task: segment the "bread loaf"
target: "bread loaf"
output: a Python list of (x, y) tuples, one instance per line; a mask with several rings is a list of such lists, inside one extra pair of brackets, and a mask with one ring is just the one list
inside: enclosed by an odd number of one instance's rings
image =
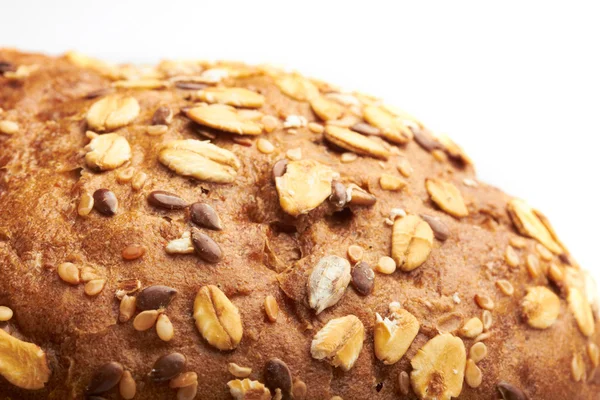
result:
[(577, 264), (544, 215), (527, 203), (478, 180), (471, 159), (449, 138), (432, 133), (421, 121), (366, 94), (344, 92), (332, 85), (271, 67), (229, 63), (163, 61), (154, 67), (109, 64), (75, 53), (54, 57), (0, 49), (0, 397), (14, 399), (326, 399), (596, 399), (600, 398), (598, 296), (588, 274)]

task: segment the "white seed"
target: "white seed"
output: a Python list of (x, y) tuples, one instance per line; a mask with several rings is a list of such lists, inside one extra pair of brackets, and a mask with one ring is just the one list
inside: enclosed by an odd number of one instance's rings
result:
[(93, 208), (94, 202), (93, 196), (86, 192), (84, 192), (81, 196), (80, 201), (78, 207), (78, 214), (83, 217), (89, 215), (89, 214)]
[(358, 155), (355, 153), (349, 152), (345, 152), (344, 154), (343, 152), (340, 158), (340, 159), (342, 163), (350, 163), (355, 161), (358, 159)]
[(122, 398), (126, 400), (130, 400), (134, 398), (136, 393), (136, 383), (129, 371), (124, 371), (124, 372), (119, 383), (119, 392)]
[(177, 400), (192, 400), (196, 398), (197, 392), (198, 383), (197, 382), (193, 384), (185, 387), (179, 388), (177, 392)]
[(133, 315), (135, 311), (136, 298), (132, 296), (124, 295), (120, 303), (119, 314), (119, 322), (127, 322)]
[(166, 125), (152, 125), (148, 126), (146, 131), (148, 135), (153, 136), (159, 136), (165, 134), (168, 130), (168, 126)]
[(259, 138), (257, 142), (257, 148), (260, 152), (264, 154), (268, 154), (272, 153), (275, 149), (275, 147), (271, 142), (266, 139), (262, 138)]
[(170, 320), (166, 314), (160, 314), (157, 319), (156, 324), (156, 331), (160, 339), (166, 342), (170, 341), (174, 336), (174, 329), (172, 324)]
[(85, 284), (84, 291), (86, 295), (91, 296), (95, 296), (99, 294), (103, 289), (105, 285), (106, 281), (107, 280), (101, 279), (93, 279), (95, 280), (91, 280)]
[(17, 133), (19, 129), (19, 125), (16, 123), (12, 121), (4, 120), (0, 120), (0, 133), (11, 135)]
[(387, 256), (384, 256), (380, 258), (378, 262), (375, 266), (375, 271), (385, 274), (391, 274), (395, 272), (396, 268), (396, 263), (392, 258)]
[(476, 342), (471, 348), (469, 352), (469, 358), (471, 359), (476, 363), (477, 363), (486, 357), (487, 353), (487, 346), (482, 342)]
[(144, 331), (149, 329), (153, 327), (157, 320), (159, 313), (157, 310), (147, 310), (143, 311), (134, 318), (133, 325), (134, 329), (138, 331)]
[(6, 306), (0, 306), (0, 322), (3, 322), (8, 321), (13, 317), (13, 313), (12, 309)]
[(293, 148), (295, 149), (291, 149), (286, 152), (286, 155), (290, 160), (295, 161), (300, 160), (302, 157), (302, 153), (301, 148)]
[(67, 262), (59, 265), (57, 269), (59, 277), (65, 282), (74, 285), (80, 284), (80, 273), (78, 268), (72, 263)]

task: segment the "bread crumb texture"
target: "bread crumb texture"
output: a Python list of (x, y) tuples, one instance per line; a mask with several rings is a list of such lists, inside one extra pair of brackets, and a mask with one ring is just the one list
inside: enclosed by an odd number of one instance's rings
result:
[(598, 295), (591, 277), (574, 260), (545, 215), (526, 202), (479, 181), (465, 151), (446, 136), (435, 133), (415, 117), (376, 98), (266, 65), (252, 66), (234, 62), (164, 61), (155, 66), (114, 65), (74, 52), (56, 57), (0, 49), (0, 397), (18, 399), (397, 399), (596, 399), (600, 392)]

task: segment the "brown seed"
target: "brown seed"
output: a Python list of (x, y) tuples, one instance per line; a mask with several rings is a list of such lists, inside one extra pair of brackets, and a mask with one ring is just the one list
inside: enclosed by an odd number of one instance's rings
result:
[(123, 374), (121, 379), (119, 383), (119, 392), (122, 398), (126, 400), (130, 400), (134, 398), (136, 393), (136, 383), (129, 371), (125, 371)]
[(136, 331), (145, 331), (153, 327), (155, 324), (160, 313), (156, 310), (147, 310), (143, 311), (136, 316), (133, 322), (133, 326)]
[(420, 214), (422, 219), (429, 224), (434, 234), (435, 238), (441, 241), (444, 241), (448, 239), (450, 235), (450, 231), (448, 227), (440, 220), (436, 217), (425, 214)]
[(166, 106), (160, 106), (155, 112), (152, 118), (152, 125), (169, 125), (173, 118), (173, 113), (170, 107)]
[(292, 396), (294, 400), (303, 400), (306, 398), (307, 392), (307, 388), (306, 384), (302, 381), (298, 379), (296, 379), (293, 384), (292, 391)]
[(332, 181), (332, 192), (329, 198), (330, 201), (336, 208), (341, 209), (347, 204), (347, 195), (346, 188), (341, 182), (337, 181)]
[(276, 300), (273, 296), (269, 295), (267, 295), (265, 299), (265, 303), (264, 305), (266, 314), (270, 322), (276, 322), (278, 316), (279, 308), (278, 304)]
[(118, 202), (116, 197), (114, 193), (107, 189), (103, 188), (95, 191), (93, 195), (94, 203), (94, 209), (95, 209), (102, 214), (109, 216), (115, 215), (118, 209)]
[(114, 91), (114, 89), (112, 88), (102, 88), (88, 92), (84, 97), (86, 99), (92, 99), (106, 95)]
[(405, 371), (401, 371), (398, 377), (399, 390), (401, 394), (405, 396), (409, 394), (410, 388), (410, 378), (407, 372)]
[(179, 81), (175, 83), (175, 87), (179, 89), (186, 90), (201, 90), (207, 88), (208, 86), (207, 84), (196, 82), (191, 82)]
[(360, 133), (364, 135), (375, 136), (379, 136), (381, 131), (377, 128), (373, 126), (366, 123), (360, 122), (351, 126), (350, 129), (356, 132)]
[(0, 61), (0, 74), (4, 74), (6, 72), (13, 72), (17, 69), (15, 65), (9, 62), (5, 61)]
[(196, 372), (185, 372), (180, 374), (174, 378), (170, 380), (169, 387), (174, 389), (177, 388), (186, 387), (193, 384), (197, 382), (198, 377)]
[(96, 371), (87, 387), (85, 391), (87, 395), (94, 395), (103, 393), (113, 388), (119, 383), (124, 371), (123, 366), (117, 362), (110, 362), (103, 365)]
[(165, 191), (161, 190), (152, 191), (149, 195), (147, 199), (149, 204), (156, 207), (171, 210), (182, 209), (187, 207), (188, 203), (183, 199), (175, 194)]
[(142, 290), (137, 297), (136, 305), (137, 309), (144, 311), (145, 310), (156, 310), (167, 307), (170, 303), (177, 292), (177, 290), (173, 288), (161, 285), (153, 285)]
[(191, 205), (190, 210), (190, 217), (193, 222), (201, 227), (214, 230), (221, 230), (222, 228), (221, 220), (216, 212), (210, 205), (203, 203), (198, 202)]
[(177, 400), (192, 400), (196, 398), (197, 393), (198, 383), (196, 382), (192, 384), (191, 385), (179, 388), (177, 392)]
[(272, 176), (273, 174), (273, 179), (283, 176), (285, 173), (287, 168), (288, 160), (286, 159), (282, 159), (278, 161), (273, 165)]
[(123, 259), (128, 260), (133, 260), (137, 259), (141, 257), (145, 254), (146, 250), (146, 247), (141, 245), (133, 244), (126, 247), (122, 250), (122, 255)]
[(175, 352), (161, 357), (155, 362), (153, 367), (149, 374), (150, 379), (155, 382), (163, 382), (171, 379), (180, 374), (185, 366), (186, 358), (183, 354)]
[(429, 152), (434, 151), (432, 150), (442, 149), (443, 147), (431, 134), (428, 130), (414, 129), (411, 126), (410, 130), (411, 129), (414, 135), (414, 140), (425, 150)]
[(502, 381), (497, 384), (496, 388), (502, 397), (502, 400), (528, 400), (528, 398), (523, 391), (508, 383)]
[(292, 378), (291, 373), (286, 363), (279, 359), (273, 358), (266, 363), (264, 373), (265, 385), (274, 392), (277, 388), (281, 389), (284, 398), (289, 398), (292, 388)]
[(253, 143), (253, 141), (249, 138), (242, 137), (238, 137), (234, 136), (233, 138), (232, 136), (232, 141), (237, 144), (247, 147), (251, 147)]
[(369, 265), (365, 262), (360, 262), (354, 266), (351, 273), (352, 283), (356, 291), (361, 295), (365, 296), (371, 293), (373, 289), (375, 276), (373, 271)]
[(120, 302), (119, 313), (119, 322), (126, 322), (131, 319), (135, 311), (136, 298), (132, 296), (124, 295)]
[(476, 294), (474, 298), (478, 306), (483, 309), (488, 310), (493, 310), (495, 306), (495, 305), (492, 299), (488, 296), (484, 295)]
[(216, 263), (220, 261), (223, 256), (222, 251), (218, 244), (211, 238), (196, 228), (192, 228), (192, 242), (197, 253), (200, 258), (205, 261), (211, 263)]

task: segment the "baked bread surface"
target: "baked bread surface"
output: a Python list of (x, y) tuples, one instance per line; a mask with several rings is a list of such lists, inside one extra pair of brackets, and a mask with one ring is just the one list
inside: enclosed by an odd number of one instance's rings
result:
[[(137, 399), (176, 398), (179, 390), (148, 376), (158, 358), (176, 352), (186, 356), (182, 371), (197, 373), (197, 399), (228, 399), (244, 378), (231, 375), (228, 363), (253, 369), (248, 377), (256, 387), (237, 398), (282, 398), (343, 399), (451, 398), (474, 399), (600, 399), (600, 378), (597, 373), (599, 333), (597, 297), (587, 275), (575, 262), (541, 213), (495, 188), (477, 180), (471, 161), (453, 142), (435, 136), (413, 117), (385, 106), (380, 100), (265, 66), (253, 67), (238, 63), (164, 62), (155, 67), (111, 66), (72, 52), (59, 58), (0, 49), (0, 121), (12, 121), (0, 136), (0, 306), (9, 307), (15, 315), (0, 326), (15, 339), (40, 346), (46, 360), (26, 363), (35, 389), (17, 387), (0, 366), (0, 397), (9, 399), (82, 398), (98, 370), (109, 362), (119, 363), (135, 382)], [(177, 292), (159, 313), (167, 316), (175, 331), (171, 341), (161, 340), (154, 325), (143, 332), (133, 328), (139, 308), (127, 322), (119, 322), (122, 289), (139, 298), (142, 289), (156, 285), (168, 286)], [(194, 304), (202, 287), (234, 330), (236, 309), (244, 331), (241, 338), (210, 339), (197, 328), (198, 311)], [(349, 330), (363, 347), (347, 349), (356, 362), (334, 361), (336, 349), (323, 359), (315, 359), (316, 338), (328, 322), (348, 316), (356, 317), (325, 339), (346, 344)], [(291, 385), (278, 392), (267, 367), (274, 358), (283, 361), (291, 373)], [(192, 222), (192, 203), (208, 204), (220, 218), (219, 227)], [(380, 348), (382, 324), (377, 315), (403, 327), (398, 342)], [(184, 208), (165, 209), (148, 200), (160, 189), (184, 199)], [(169, 254), (165, 248), (188, 231), (195, 240), (185, 254)], [(103, 150), (98, 138), (113, 134), (125, 139), (128, 149)], [(359, 282), (358, 258), (376, 270), (371, 291), (368, 278)], [(209, 142), (228, 152), (221, 159), (214, 148), (191, 149), (183, 139)], [(59, 273), (74, 264), (81, 283), (69, 285)], [(279, 310), (274, 323), (264, 309), (267, 296), (273, 296)], [(118, 203), (116, 211), (105, 203), (99, 188), (112, 192)], [(473, 344), (481, 342), (488, 354), (471, 363)], [(118, 386), (97, 395), (107, 399), (122, 398)], [(101, 100), (110, 98), (109, 110), (89, 111)], [(396, 272), (382, 273), (389, 261), (384, 256), (395, 258)], [(94, 210), (86, 210), (85, 196), (94, 198)], [(312, 273), (334, 274), (333, 283)], [(430, 375), (417, 373), (430, 361)], [(221, 292), (233, 306), (216, 299)], [(323, 265), (324, 256), (340, 257)], [(101, 150), (90, 149), (94, 139)]]

